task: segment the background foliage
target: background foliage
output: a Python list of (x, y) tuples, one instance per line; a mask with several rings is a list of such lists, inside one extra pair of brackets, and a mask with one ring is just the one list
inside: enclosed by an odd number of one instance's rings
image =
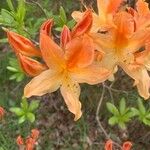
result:
[[(37, 127), (41, 132), (38, 146), (37, 147), (38, 150), (45, 150), (45, 146), (48, 150), (57, 149), (66, 150), (103, 149), (105, 138), (102, 132), (99, 132), (96, 120), (96, 113), (97, 105), (101, 96), (102, 90), (102, 85), (91, 86), (87, 85), (82, 85), (82, 93), (81, 97), (83, 105), (83, 116), (77, 123), (73, 122), (72, 116), (65, 107), (59, 92), (56, 92), (52, 94), (48, 94), (43, 97), (36, 97), (30, 101), (27, 101), (22, 98), (23, 89), (24, 85), (28, 82), (29, 78), (25, 76), (15, 58), (15, 56), (7, 42), (6, 36), (1, 27), (0, 29), (0, 105), (4, 107), (7, 111), (5, 118), (0, 125), (0, 150), (17, 150), (16, 137), (20, 134), (26, 137), (32, 128)], [(131, 85), (131, 81), (121, 70), (117, 73), (117, 77), (113, 83), (108, 81), (103, 84), (105, 92), (99, 116), (100, 120), (106, 131), (114, 140), (122, 142), (122, 141), (131, 140), (134, 144), (135, 150), (148, 150), (150, 146), (150, 133), (149, 135), (150, 127), (150, 111), (149, 109), (150, 103), (140, 99), (136, 91)], [(35, 42), (38, 42), (39, 30), (41, 23), (45, 20), (53, 17), (55, 21), (54, 31), (55, 37), (66, 23), (71, 28), (75, 23), (71, 17), (71, 12), (74, 10), (84, 9), (79, 0), (65, 0), (25, 0), (27, 1), (19, 0), (9, 0), (3, 1), (1, 0), (0, 10), (0, 26), (10, 28), (10, 29), (31, 39)], [(95, 1), (90, 2), (86, 1), (87, 5), (92, 5)]]

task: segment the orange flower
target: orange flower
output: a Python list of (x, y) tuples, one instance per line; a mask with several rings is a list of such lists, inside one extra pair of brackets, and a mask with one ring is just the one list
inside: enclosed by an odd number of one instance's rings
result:
[(132, 143), (129, 141), (125, 142), (124, 141), (122, 149), (125, 150), (130, 150), (132, 146)]
[(113, 150), (113, 141), (112, 140), (108, 140), (105, 145), (105, 150)]
[[(130, 150), (132, 146), (132, 143), (129, 141), (127, 141), (123, 143), (122, 150)], [(113, 150), (113, 141), (112, 140), (108, 140), (105, 145), (105, 150)]]
[(32, 129), (31, 131), (31, 135), (25, 139), (25, 143), (24, 140), (21, 136), (18, 136), (16, 141), (18, 146), (19, 146), (20, 150), (24, 149), (27, 150), (33, 150), (34, 148), (39, 135), (39, 130), (36, 129)]
[(5, 111), (3, 107), (0, 107), (0, 119), (3, 118)]
[(16, 141), (17, 145), (22, 146), (20, 145), (24, 145), (24, 141), (22, 137), (20, 135), (18, 136)]
[(39, 130), (35, 129), (32, 129), (31, 132), (31, 137), (36, 140), (38, 139), (39, 135)]
[[(25, 88), (24, 93), (25, 97), (30, 97), (34, 95), (41, 96), (47, 93), (53, 92), (60, 88), (62, 96), (63, 96), (66, 103), (70, 112), (72, 112), (75, 116), (74, 120), (78, 120), (81, 116), (82, 112), (81, 111), (81, 104), (79, 100), (80, 91), (80, 87), (78, 83), (82, 83), (95, 84), (102, 82), (108, 77), (109, 73), (106, 69), (100, 68), (97, 64), (93, 64), (94, 56), (94, 51), (93, 42), (89, 36), (86, 33), (91, 25), (89, 17), (85, 16), (74, 28), (72, 34), (66, 26), (63, 29), (61, 35), (61, 46), (59, 46), (53, 41), (51, 36), (48, 36), (53, 23), (51, 19), (42, 24), (40, 35), (40, 47), (42, 54), (44, 60), (49, 68), (48, 70), (44, 71), (38, 76), (33, 79)], [(86, 26), (83, 26), (83, 22), (86, 22)], [(89, 11), (86, 13), (90, 15)], [(87, 23), (85, 19), (85, 18), (87, 18)]]
[[(137, 87), (140, 95), (146, 99), (148, 99), (150, 95), (149, 90), (150, 86), (150, 78), (147, 72), (147, 64), (139, 64), (137, 61), (137, 54), (141, 48), (147, 47), (147, 42), (149, 41), (150, 33), (150, 11), (148, 7), (148, 3), (143, 0), (138, 0), (136, 4), (136, 10), (132, 9), (134, 8), (127, 7), (127, 11), (123, 10), (120, 6), (123, 0), (113, 0), (107, 1), (101, 0), (97, 0), (98, 10), (98, 16), (93, 12), (93, 23), (90, 31), (88, 34), (92, 39), (95, 46), (95, 49), (103, 53), (102, 57), (99, 62), (100, 66), (109, 69), (113, 73), (117, 66), (119, 66), (131, 77), (135, 80), (135, 84)], [(73, 12), (72, 16), (77, 22), (81, 20), (81, 16), (85, 13)], [(144, 60), (144, 59), (148, 60), (148, 56), (140, 55), (140, 59)], [(145, 48), (146, 53), (149, 48)]]
[(26, 139), (26, 146), (25, 150), (33, 150), (35, 146), (36, 142), (36, 140), (30, 137)]

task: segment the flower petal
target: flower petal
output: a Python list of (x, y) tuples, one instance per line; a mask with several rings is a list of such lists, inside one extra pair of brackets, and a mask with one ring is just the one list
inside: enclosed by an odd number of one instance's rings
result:
[(75, 119), (75, 121), (78, 120), (81, 116), (82, 115), (81, 108), (81, 104), (79, 100), (80, 91), (80, 87), (78, 83), (71, 81), (71, 79), (68, 79), (64, 81), (60, 89), (61, 91), (61, 93), (69, 110), (71, 112), (75, 115), (74, 121)]
[(64, 66), (64, 58), (63, 60), (64, 54), (62, 50), (50, 37), (45, 34), (41, 33), (40, 36), (40, 46), (42, 54), (43, 57), (45, 62), (46, 62), (47, 66), (51, 68), (60, 68)]
[(113, 144), (113, 141), (112, 140), (108, 140), (105, 145), (105, 150), (113, 150), (113, 146), (112, 148)]
[(61, 47), (64, 48), (65, 48), (66, 44), (71, 40), (71, 33), (68, 27), (66, 26), (64, 26), (62, 30), (60, 39)]
[(89, 65), (93, 62), (94, 56), (94, 48), (93, 41), (86, 35), (81, 38), (76, 38), (70, 41), (66, 46), (66, 52), (65, 56), (67, 60), (67, 64), (69, 68), (78, 67), (83, 68), (81, 67), (85, 67)]
[(149, 91), (150, 85), (150, 78), (146, 69), (143, 65), (139, 65), (139, 64), (134, 63), (129, 65), (128, 66), (124, 64), (120, 64), (125, 72), (132, 78), (135, 80), (134, 86), (135, 85), (136, 85), (139, 93), (143, 98), (148, 99), (150, 95)]
[(55, 91), (60, 87), (61, 81), (61, 74), (54, 72), (50, 70), (48, 70), (41, 73), (41, 74), (36, 77), (33, 78), (26, 86), (24, 90), (24, 96), (28, 98), (28, 97), (35, 96), (41, 96), (47, 93), (50, 93)]
[(132, 143), (128, 141), (126, 142), (124, 142), (123, 145), (122, 150), (130, 150), (132, 146)]
[(75, 37), (79, 36), (85, 33), (90, 30), (92, 23), (92, 19), (93, 21), (92, 16), (92, 11), (88, 9), (84, 14), (82, 18), (76, 25), (73, 29), (72, 32), (72, 36)]
[(7, 31), (8, 40), (10, 44), (14, 50), (16, 54), (20, 53), (27, 56), (39, 56), (37, 57), (41, 56), (41, 53), (30, 40), (16, 33), (11, 31)]
[(24, 56), (20, 54), (18, 55), (20, 62), (21, 66), (23, 70), (27, 75), (32, 76), (36, 76), (40, 74), (42, 72), (48, 68), (43, 64), (42, 64), (39, 62), (33, 59), (26, 56)]
[(41, 25), (41, 27), (40, 32), (47, 35), (51, 34), (51, 29), (53, 25), (53, 20), (51, 19), (47, 20)]
[(71, 74), (73, 79), (79, 83), (86, 83), (91, 84), (91, 85), (100, 83), (105, 81), (110, 76), (111, 72), (110, 73), (107, 69), (103, 68), (102, 68), (98, 65), (95, 64), (91, 65), (85, 68), (74, 68), (76, 69), (72, 70), (72, 74)]

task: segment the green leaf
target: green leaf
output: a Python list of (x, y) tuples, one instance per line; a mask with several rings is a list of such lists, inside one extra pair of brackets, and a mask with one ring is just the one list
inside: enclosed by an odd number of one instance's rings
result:
[(10, 107), (10, 111), (14, 113), (18, 116), (22, 116), (24, 113), (24, 111), (20, 108), (16, 107), (12, 107), (11, 109)]
[(126, 126), (124, 122), (119, 122), (118, 124), (121, 129), (126, 129)]
[(119, 111), (118, 110), (114, 105), (110, 103), (106, 103), (106, 104), (108, 111), (117, 116), (118, 114), (119, 116)]
[(6, 23), (11, 26), (14, 21), (14, 19), (12, 15), (9, 11), (5, 9), (1, 9), (1, 15), (3, 19), (4, 23)]
[(21, 106), (25, 112), (26, 111), (28, 110), (28, 103), (26, 98), (23, 98), (21, 104)]
[(142, 112), (140, 113), (144, 115), (146, 112), (146, 110), (142, 101), (141, 98), (138, 98), (138, 103), (139, 111)]
[(76, 22), (74, 21), (76, 20), (71, 19), (73, 20), (71, 20), (67, 22), (67, 26), (72, 29), (74, 26)]
[(150, 126), (150, 120), (149, 120), (145, 118), (144, 117), (143, 122), (144, 124)]
[(24, 122), (25, 122), (26, 119), (25, 116), (23, 116), (19, 118), (18, 123), (21, 124)]
[(110, 125), (114, 125), (118, 123), (118, 118), (115, 116), (111, 117), (108, 121), (108, 122)]
[(123, 115), (125, 113), (126, 109), (126, 103), (124, 98), (123, 97), (120, 101), (119, 106), (120, 114)]
[(18, 2), (17, 15), (17, 19), (19, 22), (19, 23), (23, 24), (24, 23), (24, 19), (26, 14), (25, 1), (23, 0), (19, 0)]
[(61, 6), (59, 12), (60, 10), (60, 17), (64, 24), (66, 24), (67, 20), (66, 14), (64, 8), (62, 7)]
[(12, 72), (17, 72), (19, 71), (15, 68), (10, 66), (7, 66), (7, 69)]
[(11, 0), (6, 0), (8, 5), (10, 9), (10, 10), (14, 12), (15, 10)]
[(133, 107), (132, 106), (131, 110), (133, 114), (133, 116), (138, 116), (140, 114), (139, 110)]
[(35, 110), (39, 107), (39, 101), (31, 101), (31, 102), (29, 106), (29, 111), (31, 111), (31, 112)]
[(30, 122), (33, 123), (35, 120), (35, 115), (32, 113), (27, 113), (27, 117)]

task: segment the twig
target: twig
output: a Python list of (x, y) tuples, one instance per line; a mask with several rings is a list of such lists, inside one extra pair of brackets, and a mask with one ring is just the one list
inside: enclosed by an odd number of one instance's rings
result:
[[(98, 132), (103, 132), (103, 133), (105, 136), (107, 140), (112, 138), (110, 138), (110, 137), (102, 125), (99, 118), (99, 114), (102, 102), (104, 98), (105, 90), (104, 82), (103, 84), (102, 93), (97, 107), (96, 114), (96, 120), (99, 126), (98, 130), (100, 131)], [(122, 149), (121, 145), (114, 141), (113, 140), (114, 145), (115, 145), (121, 149)]]
[(105, 86), (103, 86), (102, 93), (97, 107), (96, 114), (96, 120), (100, 128), (98, 128), (100, 132), (103, 132), (106, 138), (109, 139), (110, 139), (110, 137), (107, 133), (105, 129), (103, 127), (99, 119), (99, 114), (102, 102), (104, 97), (105, 91)]

